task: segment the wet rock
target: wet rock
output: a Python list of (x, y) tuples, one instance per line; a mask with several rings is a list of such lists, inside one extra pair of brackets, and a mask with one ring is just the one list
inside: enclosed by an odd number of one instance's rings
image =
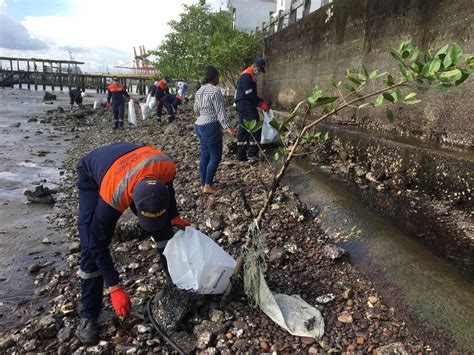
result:
[(225, 319), (225, 313), (219, 310), (215, 309), (209, 312), (211, 313), (209, 314), (211, 323), (212, 322), (216, 322), (220, 323), (224, 321)]
[(21, 123), (19, 122), (15, 122), (17, 123), (14, 123), (8, 126), (11, 128), (16, 128), (20, 127)]
[(137, 326), (137, 329), (138, 333), (143, 334), (148, 333), (152, 331), (152, 327), (149, 325), (148, 325), (141, 324)]
[(115, 346), (115, 351), (117, 352), (129, 354), (134, 353), (137, 351), (137, 347), (135, 344), (129, 343), (120, 343)]
[(23, 345), (23, 349), (28, 352), (31, 351), (35, 350), (37, 346), (38, 341), (36, 339), (32, 339), (28, 341)]
[(39, 120), (37, 118), (33, 117), (34, 118), (30, 118), (26, 121), (29, 122), (36, 122)]
[(301, 337), (301, 341), (303, 344), (310, 345), (315, 343), (317, 341), (314, 338), (310, 337)]
[(153, 249), (153, 245), (151, 241), (150, 240), (146, 240), (139, 244), (138, 249), (140, 251), (141, 251), (145, 252)]
[(46, 91), (43, 97), (43, 101), (52, 101), (57, 100), (57, 96), (51, 93), (47, 92)]
[(51, 240), (50, 242), (49, 238), (45, 237), (41, 242), (44, 244), (51, 244)]
[(206, 226), (210, 229), (214, 231), (216, 231), (222, 229), (224, 225), (223, 222), (223, 216), (221, 215), (216, 215), (209, 217), (206, 221)]
[(281, 249), (275, 247), (275, 248), (272, 249), (269, 254), (268, 257), (269, 262), (273, 262), (280, 261), (282, 258), (284, 254), (284, 251)]
[(8, 337), (0, 338), (0, 351), (3, 351), (15, 345), (15, 341), (14, 340), (11, 336), (6, 336)]
[(69, 252), (72, 253), (76, 253), (80, 251), (80, 242), (76, 241), (69, 243)]
[(57, 335), (57, 338), (60, 343), (64, 343), (68, 341), (71, 338), (72, 334), (72, 329), (68, 327), (65, 327), (60, 330)]
[(28, 190), (25, 191), (24, 194), (29, 202), (51, 204), (55, 203), (55, 199), (52, 195), (55, 191), (52, 190), (47, 187), (42, 186), (44, 185), (40, 185), (36, 187), (34, 191)]
[(33, 274), (37, 273), (42, 267), (41, 265), (37, 264), (31, 264), (27, 269), (28, 273)]
[(408, 355), (408, 353), (405, 348), (403, 344), (399, 342), (397, 342), (380, 347), (374, 350), (374, 355), (391, 355), (393, 354)]
[(369, 296), (368, 299), (369, 302), (373, 305), (374, 305), (380, 300), (377, 297), (373, 296)]
[(260, 347), (264, 352), (268, 352), (270, 350), (270, 346), (268, 342), (266, 341), (260, 341)]
[(194, 327), (193, 332), (197, 339), (196, 347), (200, 349), (205, 349), (209, 344), (214, 337), (219, 333), (223, 333), (225, 328), (224, 324), (215, 323), (205, 320), (202, 323)]
[(323, 249), (324, 256), (332, 260), (336, 260), (347, 254), (347, 251), (344, 249), (335, 245), (330, 244), (326, 244)]

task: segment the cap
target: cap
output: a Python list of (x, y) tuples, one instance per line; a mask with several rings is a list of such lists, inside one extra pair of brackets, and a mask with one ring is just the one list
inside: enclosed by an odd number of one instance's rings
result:
[(118, 77), (114, 77), (113, 76), (112, 81), (118, 82), (119, 80), (119, 78)]
[(168, 217), (167, 209), (169, 206), (170, 197), (168, 188), (161, 180), (154, 178), (146, 178), (139, 181), (134, 188), (132, 194), (133, 200), (137, 210), (138, 220), (141, 227), (149, 232), (155, 232), (159, 231), (165, 227)]
[(255, 63), (259, 68), (261, 71), (261, 72), (265, 73), (265, 70), (266, 62), (263, 58), (260, 58), (256, 59)]
[(172, 80), (171, 79), (169, 76), (165, 76), (164, 79), (165, 82), (168, 83)]

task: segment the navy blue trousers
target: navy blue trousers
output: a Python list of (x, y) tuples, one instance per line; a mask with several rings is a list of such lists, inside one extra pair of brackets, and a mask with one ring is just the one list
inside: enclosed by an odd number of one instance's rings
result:
[(124, 123), (124, 121), (125, 103), (124, 102), (116, 104), (117, 103), (112, 102), (112, 106), (114, 118), (114, 128), (123, 127)]
[(222, 157), (223, 142), (222, 131), (220, 123), (216, 121), (205, 125), (195, 125), (196, 132), (200, 141), (200, 174), (201, 186), (207, 185), (212, 186), (215, 175)]

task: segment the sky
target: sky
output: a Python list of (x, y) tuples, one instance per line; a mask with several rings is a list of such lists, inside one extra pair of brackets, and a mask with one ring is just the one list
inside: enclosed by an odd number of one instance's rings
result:
[[(69, 59), (69, 50), (75, 60), (84, 62), (83, 71), (92, 72), (118, 71), (112, 67), (119, 65), (131, 65), (134, 46), (144, 45), (147, 50), (156, 49), (170, 29), (167, 23), (178, 18), (183, 9), (182, 4), (195, 4), (199, 0), (39, 0), (0, 0), (0, 56), (26, 57), (60, 59)], [(206, 0), (216, 10), (220, 8), (225, 9), (228, 0)]]

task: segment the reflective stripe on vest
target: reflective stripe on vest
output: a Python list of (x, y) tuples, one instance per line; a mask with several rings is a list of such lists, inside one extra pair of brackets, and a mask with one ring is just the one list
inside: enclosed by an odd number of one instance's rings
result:
[(132, 204), (132, 195), (133, 189), (137, 182), (144, 178), (151, 177), (158, 178), (165, 184), (172, 181), (176, 172), (176, 166), (174, 162), (160, 151), (150, 147), (143, 147), (128, 153), (116, 160), (111, 166), (105, 175), (101, 183), (100, 190), (100, 195), (104, 201), (112, 207), (121, 212), (125, 211)]
[(119, 84), (111, 84), (107, 87), (109, 91), (114, 92), (120, 91), (124, 90), (124, 89), (123, 85)]
[(87, 272), (80, 270), (77, 273), (77, 274), (80, 278), (85, 280), (93, 278), (97, 278), (97, 277), (101, 276), (101, 272), (99, 270), (92, 272)]

